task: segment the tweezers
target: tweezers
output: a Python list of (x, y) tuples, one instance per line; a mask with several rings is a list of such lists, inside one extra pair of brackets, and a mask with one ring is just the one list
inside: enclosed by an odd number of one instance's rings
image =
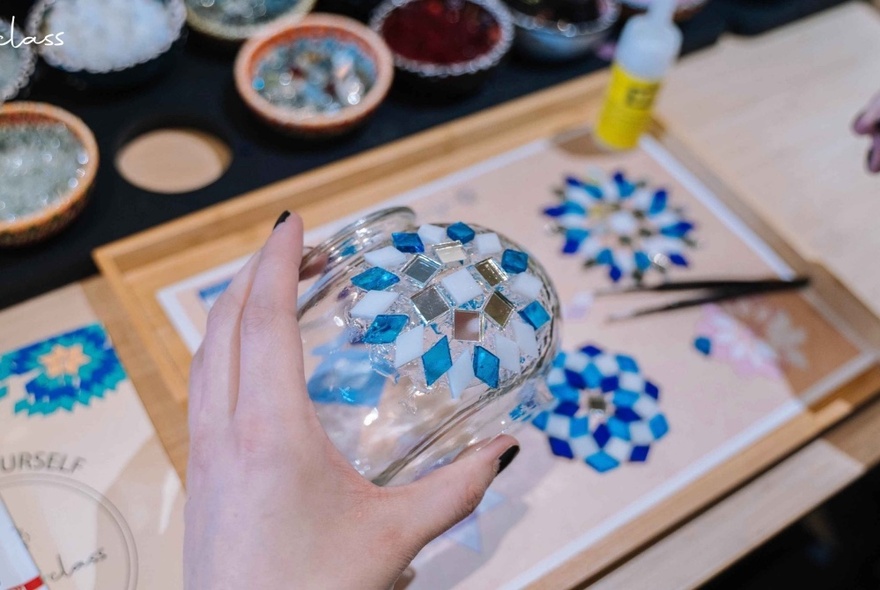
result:
[(741, 280), (707, 280), (668, 282), (647, 286), (638, 285), (630, 287), (601, 290), (596, 292), (595, 296), (604, 296), (616, 294), (683, 291), (681, 290), (708, 290), (707, 294), (666, 304), (635, 309), (609, 316), (608, 321), (612, 322), (664, 312), (678, 310), (710, 303), (722, 302), (727, 300), (773, 292), (802, 289), (810, 283), (809, 277), (800, 276), (790, 280), (776, 279)]

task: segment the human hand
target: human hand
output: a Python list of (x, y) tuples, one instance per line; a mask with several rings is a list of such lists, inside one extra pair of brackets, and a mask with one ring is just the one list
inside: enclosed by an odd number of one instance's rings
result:
[(306, 390), (296, 305), (302, 253), (303, 227), (298, 215), (282, 218), (263, 248), (246, 263), (210, 311), (206, 336), (194, 358), (190, 371), (189, 402), (190, 453), (187, 480), (188, 497), (185, 514), (185, 588), (192, 590), (316, 588), (321, 590), (389, 588), (425, 544), (474, 511), (496, 474), (514, 458), (519, 448), (511, 436), (501, 435), (479, 449), (465, 451), (456, 461), (407, 486), (381, 488), (364, 479), (340, 454), (323, 431)]
[(873, 140), (868, 152), (866, 164), (869, 171), (873, 173), (880, 173), (880, 93), (877, 93), (869, 102), (865, 110), (858, 115), (853, 124), (853, 129), (857, 134), (869, 136)]

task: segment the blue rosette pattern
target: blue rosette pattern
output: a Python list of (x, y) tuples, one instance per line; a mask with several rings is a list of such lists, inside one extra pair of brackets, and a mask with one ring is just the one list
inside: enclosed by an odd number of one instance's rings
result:
[(548, 386), (556, 399), (556, 405), (534, 417), (533, 424), (547, 435), (552, 453), (560, 457), (581, 461), (600, 473), (608, 472), (627, 462), (646, 462), (652, 444), (664, 437), (670, 428), (659, 406), (659, 388), (643, 376), (637, 363), (632, 357), (620, 354), (610, 354), (593, 345), (588, 345), (574, 351), (558, 353), (547, 379)]

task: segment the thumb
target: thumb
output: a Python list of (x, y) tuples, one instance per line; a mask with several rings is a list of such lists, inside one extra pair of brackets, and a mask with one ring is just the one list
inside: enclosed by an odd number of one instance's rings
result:
[(508, 435), (499, 435), (483, 447), (466, 449), (456, 460), (406, 487), (405, 513), (419, 515), (414, 532), (423, 545), (432, 540), (472, 513), (480, 503), (486, 491), (499, 472), (509, 465), (519, 452), (519, 446), (516, 439)]

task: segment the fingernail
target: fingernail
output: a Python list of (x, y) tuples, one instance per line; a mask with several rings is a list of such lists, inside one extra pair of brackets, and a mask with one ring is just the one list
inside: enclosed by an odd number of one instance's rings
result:
[(283, 223), (288, 219), (290, 215), (289, 211), (285, 210), (279, 217), (273, 227), (273, 230)]
[(498, 460), (498, 468), (497, 473), (500, 474), (514, 459), (518, 454), (521, 448), (517, 445), (514, 445), (501, 454)]
[(874, 147), (871, 147), (868, 152), (866, 160), (866, 163), (869, 170), (872, 168), (872, 164), (874, 155)]

